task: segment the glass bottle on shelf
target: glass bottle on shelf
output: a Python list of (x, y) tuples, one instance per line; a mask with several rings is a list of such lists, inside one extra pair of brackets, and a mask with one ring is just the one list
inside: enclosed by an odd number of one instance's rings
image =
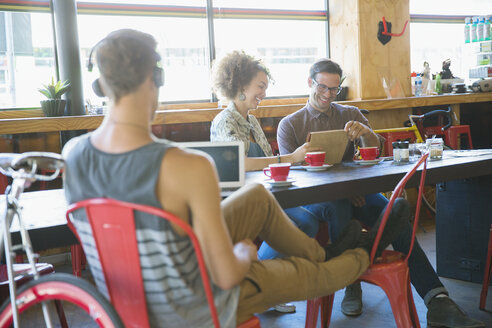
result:
[(472, 19), (472, 23), (470, 32), (471, 38), (471, 42), (476, 42), (478, 41), (477, 37), (477, 33), (478, 17), (473, 17)]
[(470, 43), (471, 40), (470, 35), (470, 31), (471, 19), (470, 17), (466, 17), (465, 20), (464, 35), (465, 43)]
[(492, 16), (488, 15), (490, 16), (485, 17), (483, 35), (483, 40), (487, 41), (492, 39), (491, 25), (492, 21)]

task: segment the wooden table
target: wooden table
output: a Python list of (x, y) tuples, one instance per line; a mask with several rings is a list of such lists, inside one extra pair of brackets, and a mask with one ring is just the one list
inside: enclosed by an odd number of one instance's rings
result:
[[(271, 188), (272, 191), (282, 207), (287, 208), (330, 200), (349, 198), (355, 196), (387, 191), (391, 191), (406, 173), (412, 168), (413, 164), (396, 165), (391, 161), (383, 161), (376, 165), (363, 166), (353, 163), (345, 163), (337, 164), (325, 171), (317, 172), (308, 172), (304, 170), (291, 170), (288, 177), (295, 179), (294, 185), (287, 188)], [(426, 184), (430, 185), (446, 181), (456, 180), (492, 174), (492, 149), (488, 155), (464, 157), (450, 157), (451, 151), (445, 151), (443, 160), (429, 161), (426, 177)], [(246, 173), (246, 182), (261, 182), (270, 187), (262, 171)], [(408, 183), (406, 187), (414, 187), (419, 185), (420, 175), (418, 171)]]
[[(291, 187), (270, 189), (284, 208), (325, 201), (351, 197), (353, 196), (392, 190), (407, 171), (411, 168), (413, 164), (396, 165), (389, 161), (370, 166), (361, 166), (354, 163), (345, 163), (336, 165), (323, 172), (308, 172), (304, 170), (291, 170), (289, 177), (294, 178), (295, 182)], [(67, 246), (76, 243), (76, 239), (66, 225), (65, 217), (66, 203), (63, 190), (55, 190), (32, 192), (26, 192), (21, 197), (21, 203), (24, 207), (24, 216), (34, 247), (37, 251), (51, 248)], [(492, 175), (492, 154), (470, 157), (450, 157), (446, 151), (444, 160), (429, 162), (426, 183), (430, 184), (479, 176)], [(246, 173), (246, 183), (259, 182), (270, 188), (262, 171)], [(408, 187), (417, 186), (420, 174), (416, 174), (413, 179), (408, 182)], [(13, 242), (19, 242), (19, 235), (17, 228), (13, 225)], [(4, 208), (5, 201), (3, 194), (0, 198), (0, 208)]]
[[(72, 245), (79, 243), (67, 226), (65, 216), (67, 205), (64, 194), (63, 189), (57, 189), (51, 190), (30, 192), (26, 192), (21, 195), (20, 203), (23, 207), (22, 214), (26, 227), (29, 231), (29, 234), (35, 251), (43, 250)], [(12, 237), (12, 241), (15, 245), (21, 242), (18, 223), (16, 218), (11, 227)], [(0, 213), (5, 213), (5, 196), (0, 194)]]

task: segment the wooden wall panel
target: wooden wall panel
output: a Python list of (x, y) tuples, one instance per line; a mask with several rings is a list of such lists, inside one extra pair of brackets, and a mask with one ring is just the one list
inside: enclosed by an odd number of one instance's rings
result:
[(362, 89), (361, 94), (362, 99), (386, 98), (386, 94), (382, 86), (381, 77), (384, 76), (389, 79), (395, 79), (395, 81), (400, 83), (404, 93), (400, 96), (411, 96), (410, 75), (410, 40), (409, 25), (402, 36), (393, 36), (389, 42), (384, 45), (377, 39), (378, 23), (384, 15), (387, 22), (391, 22), (392, 26), (392, 33), (401, 33), (406, 21), (410, 21), (409, 8), (409, 0), (360, 0), (360, 9), (359, 16), (361, 29), (360, 30), (360, 40), (361, 44), (360, 48)]
[(361, 99), (361, 91), (360, 52), (358, 6), (359, 0), (330, 0), (329, 5), (330, 39), (330, 58), (342, 66), (343, 73), (346, 78), (342, 86), (349, 86), (347, 99)]
[(386, 94), (382, 86), (381, 78), (385, 76), (389, 83), (399, 82), (402, 90), (401, 96), (411, 96), (410, 75), (410, 50), (409, 25), (401, 37), (393, 36), (389, 42), (384, 45), (377, 40), (378, 24), (384, 16), (392, 25), (392, 33), (400, 33), (404, 27), (405, 21), (410, 19), (409, 10), (409, 0), (331, 0), (330, 5), (330, 44), (331, 58), (339, 63), (347, 76), (344, 86), (349, 86), (348, 99), (377, 99), (386, 98)]

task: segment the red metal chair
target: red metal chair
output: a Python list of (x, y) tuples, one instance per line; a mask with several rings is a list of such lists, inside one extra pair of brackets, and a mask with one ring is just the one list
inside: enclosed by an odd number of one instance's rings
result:
[(424, 132), (427, 137), (430, 137), (434, 135), (444, 137), (444, 143), (453, 149), (462, 149), (459, 144), (462, 136), (467, 138), (468, 149), (473, 149), (473, 146), (471, 136), (470, 125), (454, 125), (443, 131), (442, 130), (443, 126), (433, 126), (424, 128)]
[[(425, 154), (407, 174), (403, 178), (398, 184), (394, 190), (386, 209), (371, 252), (370, 261), (371, 264), (369, 268), (359, 279), (365, 282), (377, 285), (384, 290), (389, 299), (395, 319), (397, 327), (420, 327), (419, 320), (412, 295), (408, 264), (408, 259), (412, 251), (415, 241), (415, 237), (418, 226), (419, 215), (424, 187), (428, 154)], [(380, 258), (375, 258), (377, 248), (392, 207), (397, 197), (401, 195), (407, 183), (417, 170), (417, 169), (422, 166), (419, 189), (413, 226), (413, 232), (408, 254), (403, 254), (397, 251), (385, 250)]]
[[(135, 231), (134, 216), (135, 211), (148, 213), (169, 221), (178, 226), (186, 232), (194, 247), (210, 311), (215, 327), (220, 327), (207, 271), (199, 243), (192, 229), (189, 225), (172, 214), (154, 207), (138, 204), (128, 203), (112, 199), (98, 198), (81, 201), (71, 205), (67, 212), (67, 224), (80, 241), (80, 239), (71, 220), (70, 212), (80, 209), (85, 209), (92, 231), (108, 290), (111, 302), (115, 307), (125, 325), (129, 327), (149, 327), (145, 297)], [(244, 328), (252, 328), (261, 327), (258, 317), (253, 317), (237, 327)]]
[[(370, 262), (371, 264), (367, 271), (358, 280), (380, 286), (385, 292), (389, 299), (393, 312), (397, 326), (401, 328), (406, 328), (413, 327), (420, 328), (419, 319), (416, 310), (411, 289), (408, 264), (408, 260), (414, 245), (423, 193), (427, 166), (425, 165), (429, 154), (425, 154), (415, 165), (402, 179), (395, 188), (390, 199), (385, 212), (373, 246), (371, 251)], [(413, 231), (411, 243), (407, 256), (399, 252), (390, 250), (384, 250), (380, 258), (375, 258), (376, 251), (394, 202), (400, 196), (404, 189), (406, 184), (415, 173), (420, 166), (423, 166), (421, 174), (415, 216), (413, 224)], [(322, 307), (322, 328), (328, 327), (330, 322), (331, 312), (323, 315), (324, 307)], [(319, 300), (315, 300), (315, 311), (309, 315), (317, 318), (319, 305), (324, 304)], [(314, 324), (306, 327), (316, 327), (316, 320)], [(331, 306), (325, 303), (325, 307)]]
[(479, 310), (485, 310), (487, 295), (491, 277), (492, 275), (492, 224), (490, 228), (489, 238), (488, 249), (485, 268), (484, 269), (484, 275), (482, 288), (480, 298)]
[(468, 145), (468, 149), (473, 149), (470, 127), (469, 125), (456, 125), (450, 127), (444, 131), (445, 133), (445, 144), (452, 148), (453, 149), (460, 149), (458, 140), (459, 141), (460, 139), (462, 134), (463, 135), (467, 137)]
[(408, 140), (411, 142), (415, 142), (416, 138), (415, 133), (412, 131), (400, 131), (398, 132), (389, 132), (377, 133), (379, 134), (383, 137), (385, 138), (384, 147), (386, 157), (387, 156), (392, 156), (393, 154), (393, 149), (392, 144), (394, 141), (403, 140)]

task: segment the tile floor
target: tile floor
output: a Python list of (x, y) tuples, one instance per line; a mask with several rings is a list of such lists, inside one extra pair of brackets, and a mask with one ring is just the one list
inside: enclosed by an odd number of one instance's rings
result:
[[(340, 305), (344, 292), (340, 291), (336, 293), (330, 328), (342, 327), (346, 328), (357, 327), (379, 328), (384, 327), (396, 327), (390, 306), (384, 293), (377, 287), (367, 284), (363, 284), (363, 292), (364, 312), (360, 317), (350, 318), (343, 315), (340, 310)], [(487, 328), (492, 328), (492, 287), (489, 293), (487, 305), (488, 311), (479, 311), (478, 306), (481, 285), (457, 280), (442, 278), (443, 283), (448, 289), (454, 300), (471, 316), (485, 322)], [(297, 309), (296, 313), (290, 314), (280, 314), (272, 310), (259, 314), (262, 327), (273, 328), (295, 328), (304, 327), (306, 301), (302, 302), (295, 302)], [(432, 220), (424, 220), (422, 223), (427, 232), (420, 231), (418, 235), (419, 242), (427, 253), (431, 261), (435, 266), (435, 228)], [(422, 300), (414, 290), (413, 292), (421, 326), (426, 328), (426, 308)], [(66, 311), (71, 315), (75, 315), (72, 319), (73, 323), (72, 327), (93, 327), (84, 319), (67, 306)], [(29, 327), (38, 327), (40, 323), (35, 320), (31, 320), (24, 326)], [(70, 271), (70, 265), (65, 264), (56, 268), (59, 271)], [(85, 276), (89, 275), (86, 269)]]

